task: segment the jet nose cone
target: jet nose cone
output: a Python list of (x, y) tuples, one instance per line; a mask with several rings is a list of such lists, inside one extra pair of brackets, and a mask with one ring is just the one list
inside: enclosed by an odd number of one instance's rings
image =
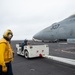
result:
[(40, 32), (36, 34), (32, 37), (35, 39), (41, 40), (43, 33)]
[(40, 35), (36, 34), (32, 37), (35, 39), (39, 39), (40, 37)]

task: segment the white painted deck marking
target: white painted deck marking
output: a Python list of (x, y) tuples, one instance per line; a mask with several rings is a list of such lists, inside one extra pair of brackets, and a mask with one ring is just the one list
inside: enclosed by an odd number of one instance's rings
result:
[(75, 66), (75, 60), (73, 59), (64, 58), (60, 57), (52, 56), (47, 56), (45, 57), (53, 60), (55, 60), (61, 62), (68, 64), (73, 65)]

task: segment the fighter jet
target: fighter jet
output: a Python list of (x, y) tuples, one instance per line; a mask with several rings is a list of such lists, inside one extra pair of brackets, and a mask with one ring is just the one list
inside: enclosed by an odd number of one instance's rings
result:
[(71, 38), (75, 38), (75, 14), (73, 15), (72, 15), (65, 19), (59, 22), (55, 23), (54, 23), (50, 26), (42, 30), (33, 36), (33, 40), (37, 40), (46, 41), (55, 41), (62, 40), (66, 40), (70, 38), (73, 39)]

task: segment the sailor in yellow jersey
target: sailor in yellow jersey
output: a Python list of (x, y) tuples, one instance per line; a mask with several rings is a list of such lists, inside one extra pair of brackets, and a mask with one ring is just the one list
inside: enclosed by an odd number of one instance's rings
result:
[(13, 75), (11, 61), (12, 63), (13, 59), (14, 51), (13, 51), (10, 43), (11, 41), (12, 36), (13, 38), (13, 32), (11, 30), (7, 30), (3, 35), (3, 37), (0, 41), (0, 75)]

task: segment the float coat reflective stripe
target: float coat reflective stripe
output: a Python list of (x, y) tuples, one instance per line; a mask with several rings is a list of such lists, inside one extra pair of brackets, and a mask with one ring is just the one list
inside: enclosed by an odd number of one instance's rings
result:
[(7, 42), (4, 38), (0, 40), (0, 65), (5, 66), (5, 63), (7, 63), (13, 60), (13, 51), (11, 47), (11, 46), (8, 41)]

